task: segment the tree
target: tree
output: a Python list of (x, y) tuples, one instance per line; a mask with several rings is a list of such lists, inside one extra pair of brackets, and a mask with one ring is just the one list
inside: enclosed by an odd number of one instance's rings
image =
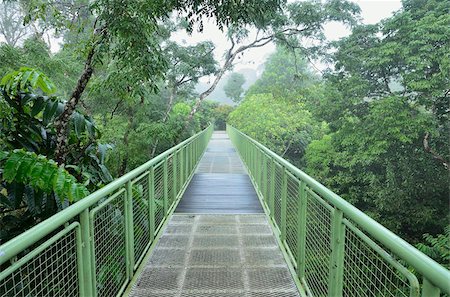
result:
[(49, 95), (56, 92), (54, 84), (42, 73), (33, 69), (24, 67), (19, 70), (8, 73), (0, 82), (0, 169), (0, 224), (2, 228), (0, 241), (10, 238), (42, 220), (52, 215), (70, 203), (78, 201), (100, 186), (113, 180), (104, 164), (105, 153), (107, 146), (98, 143), (99, 133), (91, 118), (79, 112), (73, 113), (70, 122), (70, 143), (71, 149), (66, 167), (59, 166), (53, 160), (56, 138), (54, 127), (54, 121), (62, 111), (64, 105), (55, 97)]
[[(59, 164), (64, 164), (68, 151), (68, 140), (67, 133), (69, 120), (82, 96), (98, 62), (108, 56), (115, 61), (119, 69), (133, 66), (133, 76), (135, 83), (145, 81), (151, 89), (156, 90), (159, 79), (163, 77), (166, 63), (158, 41), (158, 36), (161, 32), (159, 22), (167, 17), (173, 10), (187, 15), (189, 30), (198, 21), (201, 29), (203, 16), (214, 16), (219, 26), (240, 25), (256, 22), (266, 17), (267, 12), (276, 11), (280, 1), (273, 0), (257, 1), (236, 2), (218, 3), (214, 1), (152, 1), (140, 0), (136, 1), (108, 0), (97, 0), (90, 3), (89, 8), (91, 14), (97, 16), (91, 27), (91, 37), (81, 50), (85, 53), (84, 68), (73, 91), (56, 124), (57, 138), (56, 159)], [(52, 23), (59, 29), (74, 19), (72, 13), (78, 11), (71, 9), (68, 14), (64, 6), (57, 2), (45, 0), (32, 0), (28, 5), (30, 14), (26, 19), (33, 20), (40, 17), (48, 21), (50, 14), (53, 18)], [(79, 30), (78, 26), (70, 26), (74, 30)], [(84, 7), (83, 1), (76, 2)]]
[[(232, 69), (235, 59), (249, 49), (261, 47), (273, 42), (301, 51), (304, 57), (310, 58), (314, 57), (325, 49), (324, 44), (325, 37), (323, 31), (324, 24), (335, 21), (350, 25), (355, 24), (360, 11), (359, 6), (348, 1), (332, 0), (321, 2), (312, 0), (290, 3), (282, 6), (280, 10), (275, 10), (253, 23), (254, 29), (258, 29), (255, 37), (249, 40), (249, 26), (231, 26), (228, 31), (228, 37), (231, 44), (225, 55), (223, 63), (216, 75), (211, 85), (208, 89), (201, 93), (190, 114), (186, 123), (186, 127), (208, 95), (211, 94), (223, 76), (228, 70)], [(306, 44), (313, 44), (313, 46), (306, 46)]]
[(449, 43), (449, 25), (448, 3), (440, 1), (405, 1), (403, 10), (378, 24), (355, 27), (351, 35), (338, 42), (334, 60), (336, 64), (335, 70), (326, 74), (325, 92), (323, 96), (314, 97), (308, 105), (316, 118), (328, 122), (331, 133), (322, 139), (311, 143), (306, 154), (308, 172), (314, 176), (320, 177), (321, 181), (395, 232), (413, 242), (421, 241), (423, 233), (437, 234), (441, 232), (448, 221), (448, 164), (450, 148), (448, 141), (449, 122), (448, 113), (442, 108), (444, 100), (448, 106), (448, 59), (445, 54), (445, 44)]
[(233, 102), (238, 103), (242, 100), (241, 95), (243, 94), (244, 90), (242, 86), (243, 86), (245, 82), (245, 78), (242, 74), (234, 72), (229, 75), (227, 82), (224, 87), (224, 91), (225, 93)]
[(6, 44), (13, 47), (17, 45), (19, 41), (30, 33), (29, 26), (23, 24), (24, 14), (20, 3), (11, 1), (2, 1), (0, 4), (0, 34), (4, 37)]
[(246, 95), (269, 93), (278, 98), (282, 98), (294, 101), (300, 100), (306, 102), (303, 98), (310, 96), (313, 88), (317, 86), (320, 80), (310, 69), (305, 57), (303, 59), (300, 50), (290, 49), (282, 46), (278, 46), (276, 52), (271, 54), (264, 65), (264, 71), (259, 79), (247, 90)]
[(303, 104), (299, 102), (294, 102), (281, 98), (275, 98), (270, 94), (259, 94), (246, 97), (238, 107), (229, 115), (228, 122), (239, 130), (264, 144), (276, 153), (298, 165), (300, 164), (302, 156), (307, 145), (313, 138), (318, 128), (314, 123), (309, 112), (303, 108)]

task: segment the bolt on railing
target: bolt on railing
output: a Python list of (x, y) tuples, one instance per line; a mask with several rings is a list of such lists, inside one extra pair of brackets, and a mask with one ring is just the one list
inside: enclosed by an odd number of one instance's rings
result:
[[(227, 132), (245, 164), (266, 212), (277, 229), (278, 236), (304, 290), (311, 296), (411, 296), (436, 297), (443, 293), (450, 294), (450, 272), (445, 268), (421, 252), (306, 174), (247, 135), (228, 125)], [(402, 263), (412, 266), (421, 279), (421, 284), (413, 273), (407, 269)]]
[(211, 124), (208, 128), (177, 145), (83, 199), (0, 246), (0, 296), (118, 296), (123, 293), (163, 225), (173, 211), (193, 174), (197, 164), (206, 148), (213, 131)]

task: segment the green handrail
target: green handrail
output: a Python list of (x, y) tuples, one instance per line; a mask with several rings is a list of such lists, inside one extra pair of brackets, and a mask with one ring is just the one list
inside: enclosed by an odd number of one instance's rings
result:
[[(441, 292), (450, 294), (450, 272), (445, 268), (424, 254), (312, 178), (255, 140), (228, 125), (227, 132), (247, 167), (256, 189), (267, 213), (279, 230), (279, 235), (302, 284), (312, 296), (420, 296), (420, 290), (423, 297), (439, 296)], [(420, 285), (415, 275), (402, 265), (402, 261), (408, 263), (423, 278)]]
[(208, 128), (168, 150), (88, 196), (0, 246), (0, 296), (117, 296), (121, 295), (156, 237), (161, 227), (175, 208), (191, 177), (208, 143), (213, 131), (211, 124)]

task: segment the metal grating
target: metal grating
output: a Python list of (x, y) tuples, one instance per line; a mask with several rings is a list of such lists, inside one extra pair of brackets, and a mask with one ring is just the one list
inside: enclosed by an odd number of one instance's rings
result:
[(174, 169), (173, 164), (173, 156), (172, 156), (167, 159), (167, 168), (168, 188), (168, 205), (169, 209), (170, 207), (173, 203), (175, 201), (174, 196), (175, 190), (173, 187), (174, 182), (173, 179), (174, 175), (173, 174)]
[(299, 201), (300, 203), (299, 194), (299, 181), (288, 174), (287, 177), (287, 202), (286, 231), (286, 241), (289, 248), (295, 260), (297, 259), (297, 245), (299, 213)]
[(155, 208), (155, 228), (159, 227), (163, 221), (164, 217), (164, 201), (163, 203), (164, 195), (164, 169), (161, 163), (160, 165), (155, 167), (154, 170), (154, 191), (155, 199), (154, 201), (155, 205), (154, 210)]
[(148, 172), (138, 178), (132, 182), (133, 204), (133, 218), (134, 240), (134, 253), (135, 263), (138, 263), (138, 261), (145, 252), (147, 246), (150, 240), (149, 210), (148, 202), (149, 200), (149, 195)]
[(77, 263), (76, 236), (76, 229), (72, 228), (68, 233), (59, 238), (49, 239), (47, 242), (55, 241), (39, 252), (39, 247), (34, 251), (38, 253), (33, 258), (27, 261), (4, 279), (0, 282), (0, 295), (5, 297), (20, 296), (79, 296)]
[(281, 216), (281, 204), (282, 188), (283, 182), (282, 184), (283, 169), (280, 165), (276, 164), (275, 164), (274, 168), (275, 172), (275, 180), (274, 187), (275, 185), (274, 210), (274, 218), (276, 223), (278, 227), (282, 227)]
[(117, 294), (126, 280), (125, 232), (124, 211), (124, 204), (126, 197), (125, 191), (119, 191), (108, 203), (93, 210), (92, 209), (93, 227), (94, 256), (96, 260), (95, 274), (96, 276), (97, 291), (99, 296), (113, 296)]
[(330, 211), (312, 196), (308, 194), (308, 201), (306, 223), (306, 247), (305, 254), (306, 278), (308, 285), (314, 296), (326, 296), (328, 292), (328, 285), (329, 269), (328, 265), (331, 253), (331, 233), (330, 229), (331, 223), (331, 216)]
[(393, 297), (410, 296), (410, 284), (404, 275), (400, 274), (398, 270), (388, 263), (366, 243), (359, 238), (353, 231), (347, 228), (345, 241), (346, 247), (344, 261), (344, 283), (343, 296), (391, 296)]
[[(151, 256), (146, 268), (132, 290), (130, 296), (202, 296), (241, 296), (245, 297), (256, 296), (278, 296), (299, 297), (297, 289), (285, 261), (272, 233), (267, 221), (263, 215), (174, 215), (169, 223)], [(158, 276), (159, 270), (164, 277)]]

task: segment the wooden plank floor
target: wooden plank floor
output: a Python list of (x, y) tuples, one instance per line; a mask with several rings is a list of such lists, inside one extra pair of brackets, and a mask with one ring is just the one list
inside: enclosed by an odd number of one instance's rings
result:
[(264, 213), (256, 193), (244, 166), (226, 133), (223, 131), (216, 131), (213, 135), (204, 155), (201, 160), (191, 182), (185, 192), (175, 212), (180, 213), (227, 213), (234, 214), (257, 213)]

